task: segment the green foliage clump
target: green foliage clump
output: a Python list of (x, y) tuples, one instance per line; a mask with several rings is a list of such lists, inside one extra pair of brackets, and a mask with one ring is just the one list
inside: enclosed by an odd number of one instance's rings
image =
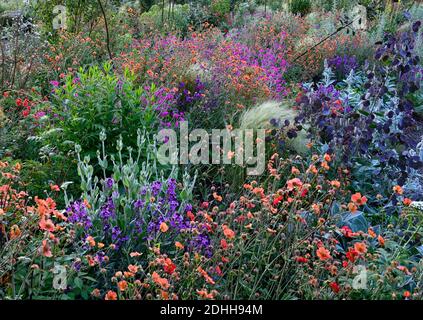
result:
[(309, 0), (293, 0), (290, 4), (290, 11), (294, 14), (299, 14), (302, 16), (303, 16), (309, 13), (311, 9), (311, 1)]
[[(109, 63), (105, 63), (101, 68), (94, 66), (87, 69), (80, 69), (76, 76), (69, 75), (65, 79), (65, 85), (55, 87), (53, 98), (45, 116), (40, 119), (40, 126), (37, 137), (41, 142), (45, 150), (50, 150), (49, 153), (66, 158), (68, 153), (73, 151), (75, 143), (81, 145), (84, 152), (93, 157), (100, 145), (99, 134), (103, 129), (114, 143), (120, 135), (126, 140), (135, 143), (137, 129), (143, 125), (152, 129), (157, 123), (157, 116), (153, 106), (155, 99), (154, 93), (156, 89), (154, 85), (151, 86), (152, 96), (145, 97), (147, 106), (141, 107), (141, 98), (146, 92), (134, 84), (134, 75), (127, 71), (121, 78), (114, 74)], [(114, 147), (108, 146), (108, 150), (114, 150)]]

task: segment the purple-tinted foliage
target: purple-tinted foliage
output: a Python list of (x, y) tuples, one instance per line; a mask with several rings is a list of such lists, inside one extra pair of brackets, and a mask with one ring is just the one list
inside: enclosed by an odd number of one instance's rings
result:
[(357, 69), (359, 65), (355, 56), (351, 56), (346, 55), (342, 56), (336, 56), (330, 59), (328, 59), (328, 65), (336, 74), (338, 78), (342, 78), (346, 76), (350, 73), (351, 70), (355, 70)]
[[(414, 51), (418, 29), (418, 24), (413, 24), (412, 31), (402, 33), (397, 36), (390, 34), (385, 35), (384, 41), (376, 51), (375, 59), (379, 62), (372, 67), (368, 65), (364, 66), (360, 76), (357, 76), (348, 87), (345, 81), (334, 85), (325, 83), (305, 88), (304, 93), (297, 101), (302, 107), (300, 116), (296, 119), (299, 125), (308, 124), (321, 141), (328, 144), (330, 153), (336, 151), (342, 158), (345, 164), (351, 167), (358, 168), (355, 159), (377, 161), (378, 165), (374, 170), (374, 179), (381, 179), (382, 173), (390, 180), (402, 185), (406, 180), (411, 168), (415, 169), (422, 166), (421, 160), (410, 151), (416, 147), (416, 142), (406, 132), (416, 123), (413, 116), (414, 108), (412, 96), (420, 87), (422, 76), (422, 68)], [(357, 97), (356, 101), (352, 101), (353, 97)]]

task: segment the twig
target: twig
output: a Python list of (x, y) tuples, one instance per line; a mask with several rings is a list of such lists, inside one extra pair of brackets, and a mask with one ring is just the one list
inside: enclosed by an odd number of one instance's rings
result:
[(110, 44), (110, 37), (109, 32), (108, 23), (105, 11), (103, 6), (101, 2), (101, 0), (98, 0), (98, 3), (102, 12), (103, 17), (105, 22), (106, 38), (106, 43), (109, 56), (110, 60), (113, 60), (112, 51), (111, 53)]

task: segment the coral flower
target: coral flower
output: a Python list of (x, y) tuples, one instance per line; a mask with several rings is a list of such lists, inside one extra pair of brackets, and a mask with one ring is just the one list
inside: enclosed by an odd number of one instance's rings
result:
[(176, 268), (176, 266), (172, 261), (170, 258), (166, 258), (164, 264), (164, 271), (170, 275), (172, 275), (174, 272)]
[(354, 247), (355, 251), (359, 253), (360, 254), (365, 254), (367, 251), (367, 247), (364, 243), (360, 242), (356, 243), (355, 242)]
[(293, 178), (295, 179), (288, 180), (286, 184), (287, 184), (287, 188), (289, 192), (290, 191), (294, 190), (295, 187), (302, 187), (303, 184), (301, 180), (297, 178)]
[(60, 187), (57, 185), (50, 185), (51, 192), (52, 191), (60, 192), (58, 191), (60, 191)]
[(105, 300), (117, 300), (117, 293), (111, 290), (110, 290), (106, 293)]
[(340, 188), (341, 184), (338, 180), (334, 180), (330, 182), (331, 186), (335, 188)]
[(404, 194), (402, 193), (404, 192), (402, 187), (398, 185), (397, 185), (393, 187), (393, 191), (397, 194), (400, 195)]
[(221, 239), (220, 244), (222, 249), (226, 250), (228, 246), (227, 241), (225, 239)]
[(95, 264), (96, 263), (92, 256), (88, 255), (87, 254), (86, 258), (89, 265), (89, 266), (93, 267)]
[(204, 289), (202, 290), (197, 290), (197, 294), (202, 298), (207, 299), (214, 299), (214, 298), (213, 294), (206, 292), (208, 291)]
[(248, 190), (252, 190), (254, 188), (249, 184), (244, 184), (243, 187)]
[(358, 255), (358, 252), (355, 250), (351, 248), (350, 248), (346, 254), (346, 257), (349, 261), (354, 262), (356, 259)]
[(52, 253), (49, 245), (47, 240), (43, 240), (42, 242), (42, 246), (41, 251), (43, 256), (48, 257), (52, 257)]
[(98, 298), (99, 298), (101, 294), (100, 290), (96, 288), (97, 289), (94, 289), (91, 293), (92, 296)]
[(118, 287), (120, 291), (125, 291), (128, 287), (128, 285), (126, 281), (124, 280), (122, 280), (118, 282)]
[(318, 215), (319, 215), (321, 211), (320, 208), (319, 204), (313, 203), (312, 206), (312, 208), (315, 214)]
[(204, 278), (205, 279), (207, 283), (214, 285), (215, 283), (215, 282), (208, 274), (203, 268), (199, 267), (198, 266), (197, 270)]
[(380, 245), (381, 246), (383, 247), (385, 245), (385, 241), (383, 237), (380, 235), (379, 234), (378, 238), (377, 238)]
[(368, 231), (368, 233), (370, 237), (375, 238), (376, 237), (376, 233), (372, 230), (374, 229), (369, 228)]
[(358, 208), (354, 203), (350, 202), (348, 205), (348, 208), (351, 213), (353, 213), (357, 212)]
[(137, 252), (131, 252), (130, 255), (130, 257), (137, 257), (143, 255), (141, 253)]
[(40, 229), (45, 231), (54, 232), (55, 228), (54, 224), (53, 224), (52, 220), (48, 219), (47, 219), (43, 216), (40, 221), (39, 224)]
[(321, 167), (326, 170), (329, 170), (330, 168), (327, 161), (323, 161), (321, 164)]
[(162, 222), (160, 225), (160, 231), (164, 233), (168, 231), (169, 227), (168, 226), (165, 222)]
[(86, 240), (90, 247), (95, 247), (96, 245), (96, 243), (93, 237), (91, 236), (87, 236)]
[(341, 229), (341, 231), (344, 235), (345, 237), (350, 238), (351, 238), (357, 235), (357, 234), (352, 231), (350, 227), (346, 226), (343, 226)]
[(175, 243), (175, 247), (178, 249), (183, 250), (184, 249), (184, 245), (180, 242), (176, 241)]
[(218, 195), (215, 191), (213, 194), (214, 199), (219, 202), (223, 201), (222, 200), (222, 196)]
[(366, 197), (361, 195), (361, 193), (357, 192), (351, 196), (351, 201), (357, 205), (362, 205), (366, 204), (367, 200), (367, 198)]
[(160, 276), (157, 272), (153, 272), (152, 277), (153, 281), (157, 284), (163, 288), (161, 289), (167, 290), (170, 286), (170, 285), (167, 279), (160, 277)]
[(406, 206), (410, 206), (412, 202), (413, 201), (409, 198), (404, 198), (403, 200), (403, 204)]
[(300, 174), (300, 170), (294, 166), (291, 168), (291, 172), (293, 175), (297, 175)]
[(331, 258), (330, 251), (325, 248), (322, 245), (321, 248), (320, 246), (316, 252), (316, 253), (319, 259), (323, 261)]
[(223, 228), (223, 232), (226, 238), (231, 239), (233, 239), (235, 236), (235, 232), (225, 225), (223, 225), (222, 228)]
[(128, 266), (128, 270), (132, 273), (134, 273), (134, 274), (138, 272), (139, 267), (131, 264)]
[(20, 229), (17, 225), (13, 225), (11, 228), (10, 233), (10, 239), (14, 239), (18, 238), (21, 234), (21, 230)]

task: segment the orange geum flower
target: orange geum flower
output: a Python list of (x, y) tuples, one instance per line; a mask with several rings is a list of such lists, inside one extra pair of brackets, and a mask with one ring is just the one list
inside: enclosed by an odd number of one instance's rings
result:
[(84, 199), (83, 204), (84, 202), (85, 207), (88, 207), (86, 208), (91, 209), (91, 206), (87, 199)]
[(380, 235), (378, 235), (378, 238), (377, 238), (380, 245), (381, 246), (383, 247), (385, 245), (385, 241), (383, 237)]
[(406, 206), (410, 206), (412, 202), (413, 201), (409, 198), (404, 198), (403, 200), (403, 204)]
[(118, 287), (120, 291), (125, 291), (128, 287), (128, 283), (124, 280), (122, 280), (118, 282)]
[(97, 289), (94, 289), (91, 293), (92, 296), (98, 298), (99, 298), (101, 294), (100, 290), (96, 288)]
[(208, 293), (206, 289), (201, 289), (203, 290), (197, 290), (197, 294), (202, 298), (207, 299), (214, 299), (214, 295), (210, 293)]
[(52, 257), (52, 254), (51, 249), (47, 240), (46, 239), (42, 241), (42, 245), (41, 250), (42, 255), (46, 257)]
[(91, 236), (87, 236), (86, 241), (89, 245), (91, 247), (95, 247), (96, 245), (96, 243), (93, 237)]
[(10, 239), (14, 239), (18, 238), (21, 234), (21, 231), (19, 227), (16, 224), (12, 226), (10, 232)]
[(163, 289), (166, 290), (170, 287), (170, 285), (167, 279), (160, 277), (160, 276), (157, 272), (153, 272), (152, 276), (152, 280)]
[(313, 174), (317, 174), (318, 172), (318, 171), (315, 165), (310, 165), (310, 166), (307, 171), (313, 173)]
[(235, 232), (225, 225), (223, 225), (222, 228), (223, 228), (223, 232), (226, 238), (231, 239), (233, 239), (235, 236)]
[(51, 191), (54, 191), (59, 192), (60, 191), (60, 187), (57, 185), (52, 185), (51, 183), (50, 187)]
[(172, 275), (176, 269), (176, 265), (174, 264), (170, 258), (166, 258), (164, 262), (164, 271), (169, 274)]
[(330, 182), (331, 186), (335, 188), (340, 188), (341, 184), (338, 180), (334, 180)]
[(215, 282), (208, 274), (203, 268), (199, 267), (198, 266), (197, 270), (204, 278), (205, 279), (207, 283), (214, 285), (215, 283)]
[(330, 155), (326, 153), (324, 156), (324, 160), (327, 162), (330, 162), (332, 160)]
[(22, 165), (20, 163), (16, 163), (14, 166), (14, 170), (17, 172), (18, 172), (22, 169)]
[(313, 203), (312, 206), (312, 208), (315, 214), (318, 215), (320, 214), (320, 208), (319, 204)]
[(321, 248), (320, 246), (316, 252), (316, 253), (319, 259), (323, 261), (331, 258), (330, 251), (325, 248), (322, 245)]
[(398, 185), (397, 185), (393, 187), (393, 191), (397, 194), (400, 195), (404, 194), (402, 193), (404, 192), (402, 187)]
[(44, 218), (46, 217), (44, 216), (43, 216), (40, 221), (39, 224), (40, 229), (45, 231), (54, 232), (55, 228), (55, 226), (52, 221), (52, 220)]
[(213, 194), (214, 199), (219, 202), (223, 201), (222, 200), (222, 196), (218, 195), (215, 191)]
[(134, 274), (138, 272), (139, 268), (138, 266), (130, 264), (128, 267), (128, 270), (133, 273), (134, 273)]
[(168, 226), (165, 222), (162, 222), (160, 225), (160, 231), (164, 233), (168, 231), (169, 227)]
[(361, 193), (357, 192), (351, 196), (351, 201), (357, 205), (362, 205), (366, 204), (367, 200), (367, 198), (366, 197), (361, 195)]
[(300, 174), (300, 170), (294, 166), (291, 168), (291, 172), (293, 175), (297, 175)]
[(96, 263), (94, 258), (92, 256), (88, 255), (87, 254), (86, 258), (89, 265), (89, 266), (93, 267), (95, 264)]
[(368, 235), (373, 238), (377, 237), (376, 236), (376, 233), (372, 230), (374, 229), (369, 228), (368, 231)]
[(244, 184), (243, 187), (248, 190), (252, 190), (254, 188), (249, 184)]
[(131, 252), (130, 255), (130, 257), (137, 257), (143, 255), (141, 253), (137, 252)]
[(322, 161), (321, 166), (323, 169), (327, 170), (331, 169), (330, 168), (327, 161)]
[(354, 244), (354, 250), (360, 254), (365, 254), (367, 251), (367, 246), (362, 242), (358, 242)]
[(295, 187), (299, 187), (298, 188), (302, 187), (303, 184), (301, 180), (297, 178), (295, 178), (290, 180), (289, 180), (286, 182), (288, 191), (290, 191), (294, 190)]
[(350, 202), (348, 205), (348, 208), (350, 212), (355, 213), (358, 209), (358, 208), (354, 203)]
[(105, 300), (117, 300), (117, 296), (116, 292), (115, 292), (111, 290), (110, 290), (106, 293)]
[(177, 241), (175, 243), (175, 247), (178, 249), (183, 250), (184, 248), (184, 246), (181, 242)]

